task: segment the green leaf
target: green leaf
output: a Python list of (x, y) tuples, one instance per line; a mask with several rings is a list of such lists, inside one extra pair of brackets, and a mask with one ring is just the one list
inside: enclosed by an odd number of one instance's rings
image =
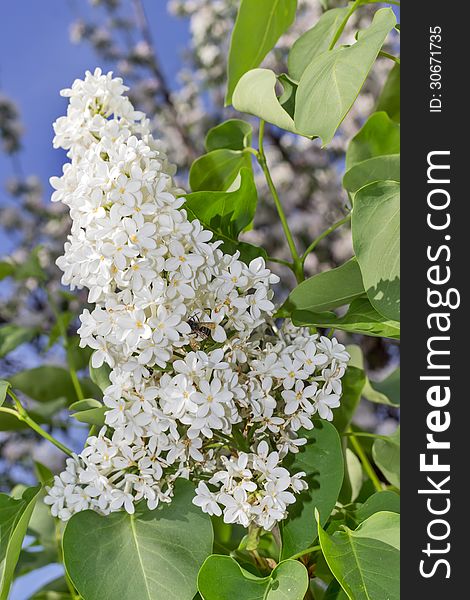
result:
[(240, 5), (231, 40), (228, 61), (228, 87), (225, 101), (226, 105), (232, 103), (232, 95), (239, 80), (249, 70), (258, 67), (268, 53), (275, 45), (279, 38), (290, 26), (294, 21), (297, 5), (297, 0), (241, 0)]
[(103, 517), (92, 511), (86, 511), (75, 514), (68, 522), (63, 537), (64, 560), (67, 572), (75, 586), (84, 600), (114, 600), (118, 598), (135, 598), (141, 600), (154, 600), (159, 597), (168, 600), (191, 600), (195, 594), (197, 574), (204, 560), (211, 552), (213, 537), (210, 518), (191, 503), (195, 490), (189, 482), (179, 479), (176, 484), (174, 497), (170, 505), (160, 504), (156, 510), (150, 511), (142, 504), (138, 506), (134, 515), (119, 512)]
[(0, 326), (0, 357), (4, 357), (9, 353), (22, 344), (31, 341), (38, 333), (37, 328), (25, 327), (14, 324), (9, 324)]
[[(399, 406), (400, 402), (400, 368), (398, 367), (386, 378), (380, 382), (371, 382), (367, 376), (364, 385), (362, 392), (362, 396), (371, 402), (393, 406)], [(364, 365), (364, 360), (361, 348), (356, 345), (353, 344), (345, 346), (350, 355), (349, 367), (353, 366), (365, 372)]]
[[(11, 377), (10, 382), (13, 388), (19, 390), (29, 397), (41, 403), (46, 403), (64, 397), (69, 405), (76, 400), (76, 394), (70, 374), (66, 369), (55, 366), (43, 366), (20, 372)], [(90, 380), (84, 379), (81, 383), (84, 393), (91, 396), (94, 395), (95, 387)]]
[(352, 233), (354, 249), (361, 271), (365, 288), (370, 301), (374, 308), (385, 317), (394, 321), (400, 321), (400, 199), (399, 195), (400, 187), (396, 182), (384, 181), (370, 184), (363, 188), (356, 194), (354, 207), (352, 215)]
[(288, 58), (288, 66), (289, 74), (297, 81), (299, 81), (306, 68), (314, 58), (327, 51), (341, 22), (348, 11), (348, 7), (330, 9), (323, 14), (316, 24), (297, 39), (290, 50)]
[(7, 600), (16, 565), (20, 554), (23, 541), (36, 500), (41, 488), (39, 487), (34, 487), (25, 489), (21, 499), (15, 499), (5, 494), (0, 494), (0, 600)]
[(373, 382), (367, 381), (363, 391), (363, 396), (368, 400), (372, 402), (398, 407), (400, 404), (400, 369), (398, 366), (387, 378), (380, 382)]
[(362, 466), (360, 461), (356, 455), (350, 448), (345, 448), (345, 468), (346, 474), (341, 493), (341, 500), (349, 503), (355, 501), (359, 495), (364, 481)]
[(31, 277), (44, 282), (47, 278), (46, 274), (40, 264), (39, 258), (40, 246), (34, 248), (25, 262), (15, 267), (13, 275), (16, 280), (24, 280)]
[(252, 138), (252, 133), (253, 129), (251, 125), (245, 121), (238, 119), (230, 119), (209, 130), (205, 140), (205, 147), (207, 152), (219, 149), (228, 149), (237, 151), (241, 151), (250, 146)]
[[(300, 131), (296, 129), (293, 118), (285, 108), (281, 105), (280, 100), (276, 94), (276, 86), (278, 79), (272, 70), (256, 68), (244, 74), (238, 83), (233, 95), (233, 105), (236, 110), (253, 115), (278, 127), (287, 131), (300, 134)], [(283, 101), (286, 100), (284, 96)]]
[(187, 195), (184, 207), (193, 218), (197, 218), (206, 227), (213, 231), (231, 239), (236, 240), (238, 236), (253, 220), (257, 204), (257, 191), (251, 169), (243, 169), (241, 173), (241, 181), (238, 189), (230, 192), (197, 192)]
[(67, 331), (68, 328), (71, 322), (74, 317), (73, 313), (69, 311), (66, 311), (59, 314), (55, 323), (51, 329), (49, 336), (48, 344), (47, 348), (51, 348), (58, 340), (62, 335), (62, 331)]
[(3, 404), (7, 396), (8, 392), (11, 387), (11, 385), (8, 381), (4, 380), (0, 380), (0, 407)]
[(100, 427), (105, 424), (105, 413), (109, 409), (96, 399), (85, 399), (72, 403), (69, 408), (70, 411), (76, 411), (72, 415), (77, 421)]
[(351, 141), (348, 146), (346, 154), (346, 170), (363, 161), (379, 156), (400, 154), (400, 129), (399, 125), (393, 122), (385, 112), (376, 112), (370, 116), (361, 129)]
[(98, 368), (93, 367), (90, 359), (89, 366), (90, 378), (95, 385), (103, 392), (110, 384), (109, 375), (112, 369), (104, 362), (102, 366)]
[(394, 492), (386, 490), (387, 491), (376, 492), (371, 496), (360, 506), (354, 511), (354, 516), (358, 524), (367, 519), (375, 513), (385, 511), (389, 512), (400, 513), (400, 497)]
[(321, 420), (314, 420), (314, 430), (308, 431), (302, 430), (301, 436), (307, 438), (307, 444), (301, 447), (299, 453), (290, 456), (284, 461), (290, 472), (305, 471), (309, 489), (298, 496), (296, 503), (289, 508), (289, 518), (281, 524), (282, 544), (281, 558), (287, 558), (310, 547), (317, 536), (314, 518), (314, 508), (320, 511), (323, 523), (327, 521), (335, 505), (341, 488), (343, 477), (343, 456), (340, 438), (335, 428), (331, 423)]
[(373, 308), (368, 299), (360, 298), (352, 302), (345, 316), (339, 317), (334, 312), (324, 312), (318, 313), (306, 311), (294, 311), (292, 318), (293, 323), (298, 326), (312, 326), (326, 328), (334, 328), (354, 333), (396, 339), (400, 339), (400, 326), (398, 322), (388, 319), (380, 314)]
[(80, 347), (80, 337), (77, 335), (73, 335), (68, 337), (67, 347), (66, 351), (68, 364), (72, 366), (77, 371), (81, 371), (87, 367), (94, 351), (88, 347), (84, 348)]
[(53, 474), (51, 470), (45, 465), (38, 461), (34, 460), (34, 470), (37, 478), (40, 484), (44, 486), (50, 483), (53, 478)]
[(242, 151), (221, 148), (212, 151), (200, 157), (194, 161), (191, 167), (189, 175), (189, 182), (193, 192), (204, 191), (226, 191), (234, 182), (243, 167), (251, 169), (251, 159), (249, 153)]
[(295, 118), (295, 126), (304, 134), (321, 137), (324, 146), (331, 141), (337, 129), (349, 111), (361, 89), (366, 78), (388, 34), (397, 22), (391, 8), (384, 8), (376, 12), (371, 25), (359, 37), (358, 41), (350, 47), (342, 47), (324, 53), (314, 58), (302, 75), (297, 92)]
[(380, 512), (373, 515), (362, 523), (357, 529), (352, 530), (343, 525), (344, 531), (337, 531), (331, 536), (326, 533), (318, 523), (318, 531), (321, 547), (329, 567), (340, 584), (351, 600), (369, 600), (376, 599), (399, 600), (400, 596), (399, 583), (399, 516), (394, 513)]
[(375, 463), (390, 483), (400, 490), (400, 427), (386, 440), (382, 439), (375, 440), (372, 449), (372, 455)]
[(370, 158), (356, 164), (347, 171), (343, 178), (343, 187), (354, 195), (363, 187), (374, 182), (382, 182), (388, 180), (394, 182), (400, 182), (400, 154), (393, 154)]
[(234, 559), (228, 556), (211, 555), (204, 563), (199, 573), (198, 580), (198, 588), (204, 600), (302, 600), (308, 588), (309, 580), (306, 568), (299, 561), (289, 560), (279, 563), (268, 577), (258, 577), (242, 568)]
[(0, 261), (0, 280), (2, 280), (7, 277), (13, 275), (15, 270), (15, 266), (12, 263), (4, 261)]
[(366, 377), (363, 370), (350, 365), (347, 368), (342, 380), (342, 388), (343, 390), (340, 407), (334, 410), (333, 415), (333, 424), (340, 433), (344, 432), (350, 424), (353, 416), (360, 401), (362, 392), (366, 381)]
[(353, 258), (337, 268), (317, 274), (301, 283), (291, 292), (285, 306), (291, 312), (295, 310), (306, 310), (314, 312), (320, 312), (328, 310), (344, 305), (365, 294), (361, 273), (356, 259)]
[(385, 111), (393, 121), (400, 123), (400, 84), (401, 80), (400, 69), (400, 65), (396, 64), (390, 71), (381, 94), (377, 102), (376, 111)]
[(349, 600), (347, 595), (336, 580), (332, 580), (328, 587), (322, 600)]
[(242, 258), (246, 263), (258, 256), (266, 256), (264, 249), (242, 242), (237, 241), (239, 234), (250, 225), (253, 220), (257, 204), (257, 193), (252, 170), (243, 168), (241, 172), (241, 179), (239, 188), (229, 192), (196, 192), (187, 195), (184, 207), (187, 211), (189, 220), (197, 218), (205, 228), (211, 230), (215, 235), (215, 239), (219, 239), (224, 242), (222, 247), (225, 252), (232, 253), (239, 249)]
[(287, 74), (283, 73), (277, 77), (279, 83), (282, 85), (283, 91), (279, 99), (279, 103), (288, 114), (293, 118), (295, 110), (295, 98), (298, 85), (295, 81), (290, 78)]

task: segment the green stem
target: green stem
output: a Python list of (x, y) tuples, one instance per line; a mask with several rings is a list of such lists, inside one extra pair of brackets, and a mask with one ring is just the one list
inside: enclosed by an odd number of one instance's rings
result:
[(350, 439), (351, 443), (359, 458), (365, 471), (371, 480), (377, 492), (378, 491), (382, 491), (383, 487), (368, 458), (358, 440), (353, 432), (351, 432)]
[(70, 361), (68, 361), (68, 365), (72, 381), (78, 400), (82, 400), (85, 398), (76, 370), (70, 365)]
[(288, 224), (286, 215), (283, 208), (278, 194), (270, 173), (264, 150), (264, 132), (265, 122), (260, 119), (259, 134), (259, 140), (257, 158), (262, 169), (275, 204), (283, 229), (292, 256), (293, 261), (292, 269), (298, 281), (303, 281), (304, 277), (302, 263), (296, 248), (294, 240)]
[(290, 560), (294, 560), (299, 558), (305, 555), (313, 553), (313, 552), (321, 550), (321, 546), (320, 545), (316, 545), (309, 548), (298, 553), (293, 555), (294, 556), (289, 557)]
[(342, 219), (331, 226), (315, 239), (309, 246), (304, 253), (301, 258), (302, 265), (304, 264), (307, 257), (316, 247), (322, 240), (335, 230), (350, 220), (352, 214), (349, 214)]
[(28, 426), (42, 437), (50, 442), (63, 452), (72, 458), (73, 455), (72, 451), (53, 437), (31, 418), (26, 411), (15, 394), (9, 389), (9, 394), (14, 401), (17, 411), (6, 407), (0, 407), (0, 411), (11, 415), (28, 425)]
[(85, 398), (77, 373), (70, 360), (68, 355), (69, 343), (68, 335), (66, 329), (63, 324), (60, 318), (60, 314), (50, 293), (48, 293), (48, 299), (57, 322), (61, 336), (62, 336), (66, 353), (68, 366), (73, 386), (78, 400), (82, 400)]
[(346, 26), (349, 19), (355, 11), (363, 2), (363, 0), (356, 0), (351, 6), (345, 16), (334, 36), (331, 43), (330, 42), (329, 50), (332, 50), (341, 36)]
[(274, 257), (268, 256), (267, 260), (271, 262), (273, 262), (281, 264), (290, 268), (293, 269), (293, 264), (288, 261)]
[(387, 58), (393, 61), (397, 64), (400, 65), (400, 58), (397, 57), (389, 53), (384, 51), (380, 51), (379, 54), (379, 56), (386, 58)]

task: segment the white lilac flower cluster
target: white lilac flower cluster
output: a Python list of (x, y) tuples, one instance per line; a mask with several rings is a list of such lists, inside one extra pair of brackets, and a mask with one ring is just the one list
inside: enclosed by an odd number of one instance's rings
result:
[(253, 523), (268, 530), (287, 515), (287, 506), (295, 501), (295, 494), (306, 488), (302, 473), (292, 474), (280, 464), (288, 452), (296, 452), (305, 441), (298, 433), (301, 428), (311, 429), (313, 414), (331, 420), (332, 408), (339, 407), (342, 377), (349, 355), (335, 339), (315, 336), (286, 322), (278, 329), (274, 322), (271, 284), (278, 281), (259, 257), (246, 266), (236, 255), (226, 255), (197, 220), (190, 221), (172, 179), (175, 169), (168, 163), (162, 149), (149, 132), (147, 118), (132, 107), (121, 79), (97, 70), (61, 93), (70, 99), (67, 115), (56, 122), (54, 146), (66, 148), (70, 159), (61, 178), (52, 178), (53, 200), (68, 204), (73, 224), (63, 255), (58, 261), (65, 285), (89, 289), (89, 300), (96, 307), (81, 314), (81, 345), (95, 349), (91, 362), (96, 369), (105, 362), (111, 367), (110, 384), (104, 393), (105, 424), (97, 435), (89, 437), (81, 455), (68, 459), (66, 470), (55, 479), (46, 499), (54, 515), (66, 520), (79, 511), (90, 508), (104, 514), (123, 508), (132, 514), (135, 504), (144, 498), (150, 510), (171, 499), (176, 478), (189, 478), (198, 484), (194, 503), (210, 514), (223, 515), (225, 521), (248, 526)]

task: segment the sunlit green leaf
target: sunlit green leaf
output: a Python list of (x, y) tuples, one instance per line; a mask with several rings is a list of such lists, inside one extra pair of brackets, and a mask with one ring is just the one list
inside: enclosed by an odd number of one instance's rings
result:
[(400, 596), (399, 583), (399, 514), (387, 512), (377, 512), (367, 519), (356, 529), (352, 530), (343, 525), (345, 531), (338, 531), (331, 536), (325, 532), (319, 523), (318, 530), (321, 547), (329, 567), (351, 600), (367, 600), (376, 599), (399, 600)]
[(309, 577), (306, 569), (299, 561), (289, 560), (279, 563), (269, 577), (258, 577), (243, 568), (232, 558), (228, 556), (212, 555), (204, 563), (199, 573), (198, 580), (198, 588), (204, 600), (303, 600), (308, 587)]
[(400, 150), (400, 129), (399, 125), (393, 122), (385, 112), (376, 112), (371, 115), (361, 129), (351, 141), (348, 146), (346, 154), (346, 170), (363, 161), (379, 156), (399, 154)]
[(396, 321), (400, 321), (400, 187), (398, 183), (391, 181), (383, 181), (370, 184), (363, 188), (356, 194), (352, 218), (352, 224), (353, 246), (361, 271), (365, 288), (370, 301), (374, 308), (388, 319)]
[(296, 128), (292, 117), (281, 104), (279, 99), (276, 94), (276, 85), (278, 80), (274, 72), (268, 69), (255, 68), (244, 74), (238, 83), (233, 95), (233, 105), (236, 110), (256, 116), (282, 129), (295, 133), (301, 133)]
[(348, 11), (348, 7), (330, 9), (325, 12), (314, 26), (299, 37), (294, 43), (289, 53), (288, 60), (288, 65), (289, 73), (295, 80), (299, 81), (306, 68), (314, 58), (327, 51), (341, 22)]
[(221, 148), (212, 151), (198, 158), (191, 166), (189, 177), (189, 182), (193, 192), (204, 191), (227, 191), (233, 183), (242, 168), (251, 168), (251, 161), (250, 154), (242, 151)]
[(375, 310), (367, 299), (360, 298), (353, 301), (345, 315), (341, 317), (332, 312), (324, 312), (318, 313), (307, 311), (295, 311), (292, 315), (292, 319), (295, 324), (299, 326), (311, 326), (327, 328), (334, 328), (354, 333), (360, 333), (366, 335), (385, 337), (396, 339), (400, 339), (400, 327), (398, 322), (388, 319), (380, 314)]
[(371, 183), (389, 180), (395, 182), (400, 182), (400, 154), (394, 154), (392, 155), (386, 155), (370, 158), (356, 164), (349, 169), (345, 174), (343, 178), (343, 187), (352, 194), (356, 194), (361, 188)]
[(304, 134), (321, 137), (324, 146), (331, 141), (336, 131), (353, 104), (388, 34), (395, 25), (396, 20), (392, 10), (387, 8), (376, 11), (372, 24), (359, 37), (358, 41), (349, 47), (341, 47), (322, 54), (313, 59), (304, 72), (299, 83), (296, 100), (295, 127)]
[(226, 104), (230, 104), (232, 100), (232, 95), (239, 80), (249, 70), (258, 67), (267, 54), (275, 45), (279, 38), (289, 27), (294, 21), (297, 5), (297, 0), (241, 0), (237, 17), (233, 31), (230, 46), (228, 61), (228, 85), (226, 97)]
[(301, 283), (290, 293), (286, 307), (289, 311), (300, 310), (306, 310), (314, 312), (320, 312), (332, 309), (344, 305), (365, 294), (361, 273), (357, 261), (353, 258), (337, 268), (317, 274)]
[(233, 253), (239, 249), (242, 259), (247, 262), (258, 256), (266, 256), (265, 251), (261, 248), (238, 242), (238, 237), (241, 232), (250, 225), (254, 217), (258, 199), (252, 171), (244, 168), (241, 172), (241, 179), (238, 189), (227, 192), (196, 192), (187, 195), (184, 207), (187, 211), (190, 220), (197, 218), (206, 229), (211, 230), (214, 234), (214, 239), (219, 239), (223, 241), (223, 248), (226, 253)]
[(205, 140), (205, 147), (207, 152), (219, 149), (228, 149), (236, 151), (241, 151), (250, 146), (252, 137), (252, 126), (245, 121), (238, 119), (230, 119), (209, 130)]

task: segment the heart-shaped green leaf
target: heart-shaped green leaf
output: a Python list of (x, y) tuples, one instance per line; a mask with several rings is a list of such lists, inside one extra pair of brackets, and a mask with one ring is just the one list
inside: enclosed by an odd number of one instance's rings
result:
[(299, 561), (289, 560), (279, 563), (269, 576), (264, 578), (258, 577), (242, 568), (234, 559), (228, 556), (212, 555), (205, 561), (199, 573), (198, 580), (198, 588), (204, 600), (302, 600), (308, 588), (309, 579), (306, 568)]
[(319, 538), (322, 550), (331, 571), (351, 600), (367, 600), (376, 599), (399, 600), (400, 595), (399, 584), (399, 514), (388, 512), (377, 512), (367, 519), (357, 529), (352, 530), (343, 525), (344, 531), (337, 531), (331, 536), (325, 532), (319, 523), (318, 528)]
[(304, 134), (321, 137), (324, 146), (331, 141), (336, 131), (353, 104), (388, 34), (393, 28), (396, 22), (393, 11), (387, 7), (376, 12), (371, 25), (359, 36), (358, 41), (349, 47), (341, 47), (321, 54), (313, 59), (305, 70), (299, 82), (296, 100), (295, 127)]
[(299, 81), (306, 68), (314, 58), (327, 51), (341, 22), (348, 11), (348, 7), (330, 9), (322, 14), (319, 20), (314, 26), (299, 37), (294, 43), (289, 53), (288, 60), (288, 66), (289, 74), (297, 81)]
[(84, 600), (114, 600), (118, 598), (125, 600), (154, 600), (159, 597), (168, 600), (192, 600), (196, 592), (197, 572), (212, 549), (212, 529), (209, 517), (192, 504), (195, 489), (188, 481), (177, 480), (174, 497), (170, 505), (161, 505), (155, 510), (151, 511), (140, 505), (133, 516), (121, 511), (103, 517), (92, 511), (86, 511), (75, 514), (67, 524), (63, 539), (64, 561), (68, 574)]
[(314, 420), (315, 428), (310, 431), (302, 430), (302, 437), (307, 437), (307, 444), (301, 447), (299, 453), (289, 456), (286, 460), (286, 464), (291, 472), (305, 471), (309, 489), (298, 496), (296, 503), (290, 507), (288, 519), (281, 524), (282, 544), (281, 558), (287, 558), (310, 547), (313, 543), (317, 535), (314, 518), (314, 511), (316, 507), (322, 516), (323, 523), (327, 520), (336, 503), (343, 480), (343, 457), (341, 443), (338, 433), (334, 426), (327, 421)]
[(276, 94), (276, 85), (278, 80), (274, 72), (268, 69), (255, 68), (245, 73), (238, 83), (233, 95), (233, 105), (236, 110), (253, 115), (278, 127), (287, 131), (300, 134), (300, 130), (297, 130), (292, 117), (281, 104), (279, 99)]

